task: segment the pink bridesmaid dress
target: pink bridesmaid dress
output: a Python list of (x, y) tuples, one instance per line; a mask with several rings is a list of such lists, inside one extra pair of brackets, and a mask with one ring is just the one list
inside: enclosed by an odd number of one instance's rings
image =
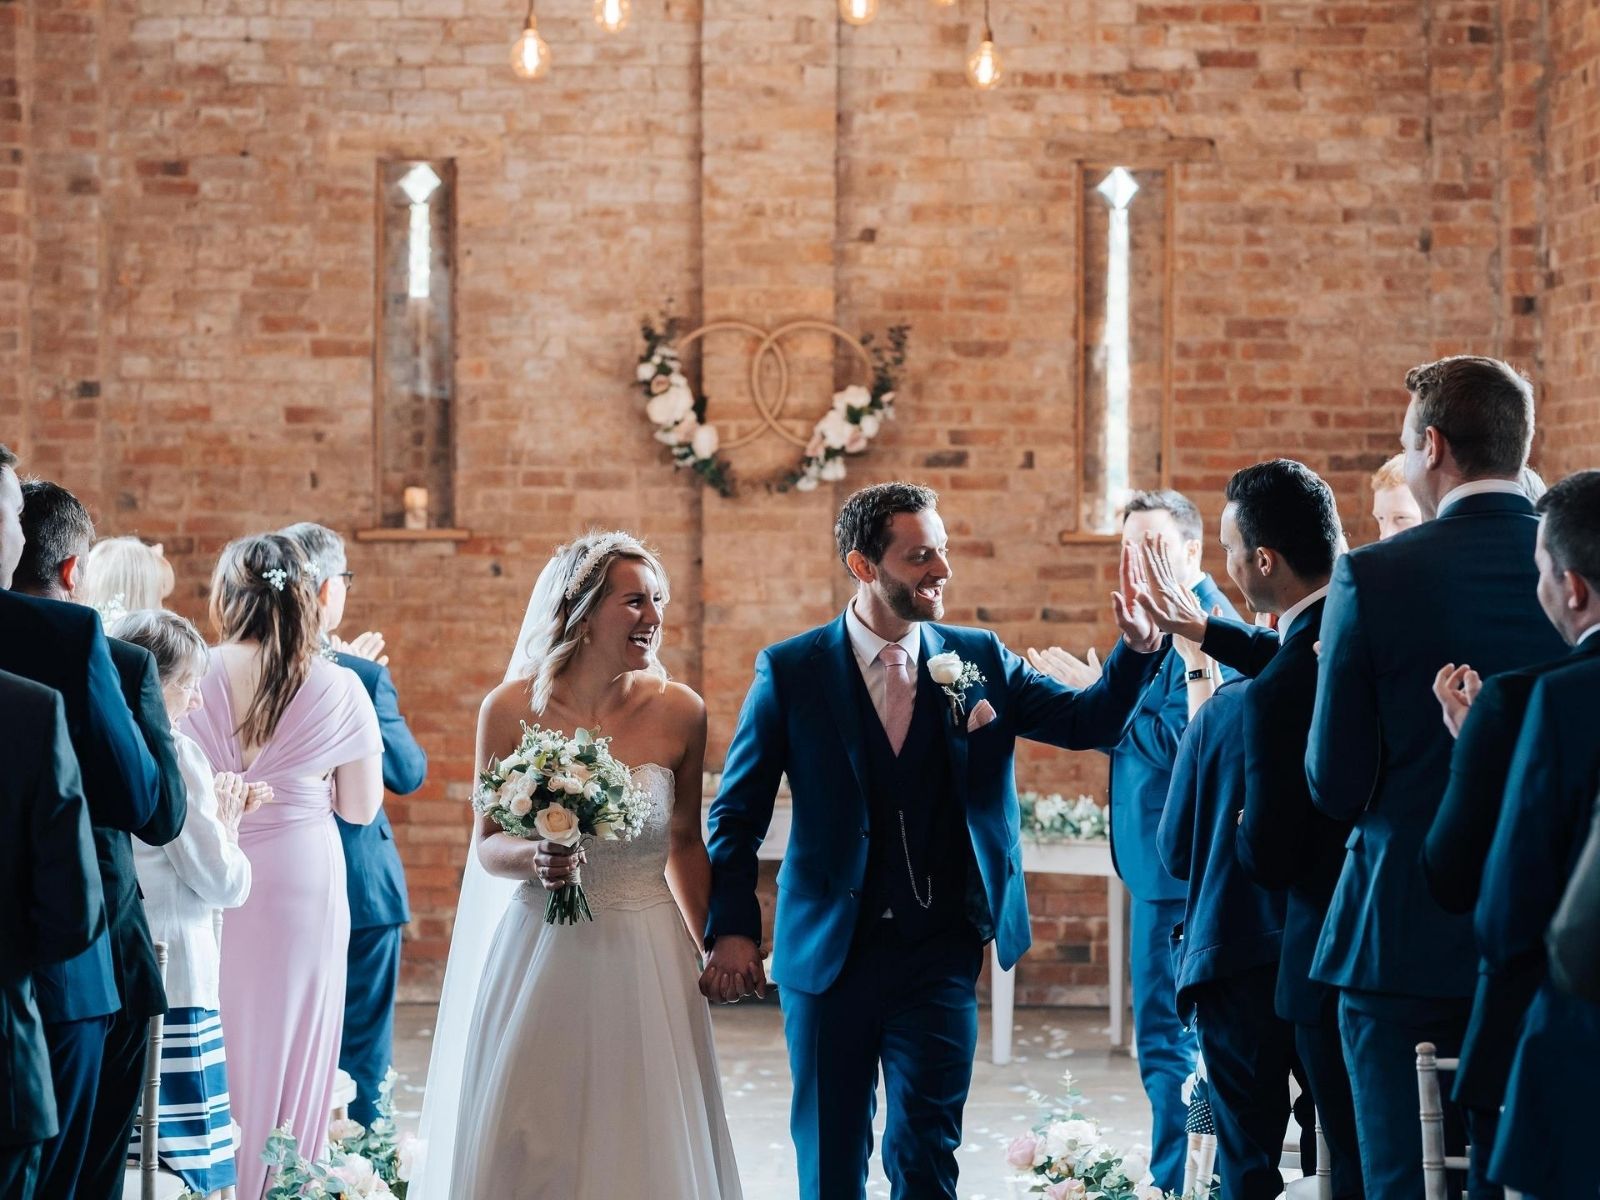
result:
[(342, 1030), (349, 921), (343, 852), (333, 816), (333, 769), (383, 751), (375, 710), (356, 673), (319, 658), (248, 770), (243, 767), (227, 680), (220, 658), (214, 655), (202, 685), (203, 707), (186, 719), (186, 731), (202, 745), (213, 768), (271, 784), (275, 799), (242, 820), (238, 841), (251, 863), (254, 883), (247, 903), (226, 913), (222, 936), (220, 1010), (228, 1053), (231, 1109), (242, 1130), (237, 1163), (239, 1200), (260, 1200), (267, 1186), (267, 1168), (260, 1156), (270, 1131), (286, 1124), (308, 1160), (325, 1152)]

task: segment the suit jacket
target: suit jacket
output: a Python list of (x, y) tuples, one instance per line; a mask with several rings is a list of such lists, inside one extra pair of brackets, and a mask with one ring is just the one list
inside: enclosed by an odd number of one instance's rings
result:
[[(102, 878), (106, 888), (107, 923), (124, 1006), (131, 1016), (146, 1018), (166, 1011), (166, 998), (139, 887), (130, 836), (124, 831), (98, 826), (93, 829)], [(153, 654), (141, 647), (110, 637), (107, 644), (127, 703), (143, 740), (158, 768), (160, 799), (154, 814), (134, 835), (150, 846), (162, 846), (178, 837), (187, 814), (187, 789), (178, 764), (158, 671)]]
[(1241, 675), (1250, 678), (1256, 678), (1273, 659), (1281, 648), (1277, 630), (1234, 619), (1212, 617), (1208, 620), (1205, 634), (1201, 643), (1202, 649), (1216, 661), (1233, 669)]
[(0, 671), (0, 724), (7, 736), (6, 769), (0, 773), (0, 1069), (0, 1145), (17, 1145), (52, 1137), (58, 1126), (48, 1051), (32, 973), (42, 965), (62, 962), (87, 950), (105, 929), (102, 890), (76, 758), (72, 751), (61, 698), (54, 690)]
[(1470, 913), (1476, 902), (1489, 849), (1493, 839), (1510, 766), (1533, 687), (1540, 677), (1586, 656), (1600, 656), (1600, 637), (1591, 637), (1561, 657), (1488, 677), (1463, 724), (1452, 753), (1449, 785), (1424, 843), (1422, 860), (1431, 893), (1443, 908), (1451, 912)]
[(1443, 798), (1453, 744), (1430, 691), (1441, 664), (1470, 662), (1485, 676), (1559, 656), (1564, 645), (1538, 604), (1533, 547), (1538, 522), (1523, 495), (1488, 493), (1462, 497), (1434, 520), (1344, 555), (1336, 563), (1324, 612), (1318, 691), (1306, 762), (1316, 807), (1335, 820), (1354, 821), (1344, 864), (1317, 949), (1312, 977), (1343, 988), (1425, 997), (1466, 997), (1474, 990), (1477, 960), (1470, 920), (1444, 911), (1422, 885), (1418, 866), (1422, 843)]
[[(161, 789), (158, 769), (122, 695), (121, 683), (96, 612), (85, 606), (0, 591), (0, 668), (48, 686), (61, 693), (70, 739), (79, 764), (92, 827), (130, 833), (160, 822)], [(109, 931), (104, 931), (83, 954), (35, 972), (40, 1011), (46, 1022), (75, 1020), (117, 1012), (121, 1005)], [(101, 874), (105, 897), (121, 894), (122, 880)]]
[(1317, 1024), (1325, 1013), (1326, 987), (1310, 979), (1312, 959), (1344, 859), (1351, 823), (1332, 819), (1315, 808), (1306, 776), (1304, 750), (1313, 719), (1319, 663), (1314, 647), (1321, 630), (1325, 601), (1316, 601), (1296, 618), (1278, 652), (1259, 673), (1244, 699), (1243, 742), (1245, 801), (1236, 836), (1238, 857), (1243, 870), (1262, 887), (1287, 890), (1282, 952), (1275, 1002), (1280, 1017), (1303, 1024)]
[[(372, 823), (358, 826), (336, 817), (345, 855), (347, 887), (352, 929), (402, 925), (410, 921), (406, 880), (386, 808), (381, 808)], [(399, 709), (397, 690), (387, 667), (355, 655), (337, 652), (335, 661), (357, 674), (375, 706), (383, 743), (383, 773), (386, 790), (403, 796), (419, 789), (426, 778), (427, 755), (415, 739)]]
[[(1186, 671), (1181, 655), (1169, 648), (1155, 678), (1140, 697), (1132, 720), (1115, 746), (1102, 747), (1109, 755), (1110, 844), (1115, 867), (1135, 898), (1150, 901), (1183, 899), (1185, 886), (1166, 871), (1156, 850), (1156, 833), (1161, 820), (1179, 744), (1189, 720)], [(1228, 615), (1235, 610), (1208, 574), (1195, 585), (1193, 591), (1207, 613), (1219, 605)]]
[[(732, 933), (760, 940), (762, 925), (756, 895), (757, 849), (766, 835), (780, 778), (787, 774), (793, 801), (793, 821), (786, 855), (779, 874), (772, 978), (782, 986), (819, 994), (833, 984), (849, 951), (858, 919), (870, 836), (863, 723), (878, 717), (861, 703), (852, 675), (858, 668), (842, 617), (762, 651), (726, 757), (721, 788), (710, 810), (708, 848), (714, 870), (706, 939)], [(1014, 770), (1015, 741), (1019, 736), (1079, 750), (1117, 742), (1143, 690), (1160, 666), (1161, 654), (1139, 655), (1118, 643), (1097, 684), (1078, 692), (1034, 672), (989, 631), (923, 623), (919, 673), (934, 654), (955, 652), (987, 678), (967, 692), (967, 713), (987, 698), (997, 719), (972, 732), (946, 714), (940, 732), (994, 926), (998, 956), (1004, 968), (1014, 964), (1031, 942), (1023, 877)]]
[(1546, 936), (1551, 978), (1555, 984), (1580, 999), (1600, 1004), (1600, 802), (1596, 802), (1588, 835), (1559, 908)]
[(1194, 988), (1278, 961), (1284, 929), (1285, 897), (1256, 884), (1243, 870), (1235, 851), (1237, 821), (1246, 799), (1245, 764), (1241, 744), (1248, 693), (1259, 685), (1242, 679), (1221, 687), (1197, 712), (1184, 734), (1172, 775), (1171, 788), (1157, 836), (1161, 860), (1174, 878), (1187, 881), (1186, 907), (1175, 963), (1178, 1011), (1187, 1020), (1194, 1006)]

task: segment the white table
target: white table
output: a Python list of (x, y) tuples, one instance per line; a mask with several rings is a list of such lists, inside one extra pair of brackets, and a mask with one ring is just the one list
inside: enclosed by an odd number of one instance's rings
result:
[[(1107, 879), (1110, 1040), (1114, 1049), (1126, 1044), (1125, 1018), (1127, 999), (1126, 918), (1126, 893), (1114, 870), (1108, 841), (1093, 841), (1041, 843), (1023, 840), (1023, 872), (1101, 876)], [(992, 1061), (1002, 1066), (1011, 1060), (1014, 990), (1014, 972), (1001, 970), (995, 960), (991, 979)], [(785, 856), (792, 818), (790, 805), (781, 801), (775, 805), (769, 830), (758, 851), (758, 859), (777, 862)]]

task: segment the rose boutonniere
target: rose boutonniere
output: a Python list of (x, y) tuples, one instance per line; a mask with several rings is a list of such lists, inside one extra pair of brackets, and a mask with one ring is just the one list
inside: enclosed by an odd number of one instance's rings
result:
[(949, 699), (952, 718), (960, 724), (966, 708), (966, 691), (973, 686), (986, 683), (986, 678), (974, 664), (965, 662), (954, 651), (932, 656), (928, 661), (928, 669), (931, 677), (942, 689)]

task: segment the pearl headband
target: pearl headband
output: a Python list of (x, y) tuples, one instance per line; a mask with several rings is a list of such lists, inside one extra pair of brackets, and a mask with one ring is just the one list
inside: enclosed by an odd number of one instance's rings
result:
[(635, 542), (634, 538), (629, 535), (621, 533), (612, 533), (602, 537), (587, 551), (579, 562), (565, 592), (565, 598), (570, 604), (604, 558), (618, 549), (626, 547)]

